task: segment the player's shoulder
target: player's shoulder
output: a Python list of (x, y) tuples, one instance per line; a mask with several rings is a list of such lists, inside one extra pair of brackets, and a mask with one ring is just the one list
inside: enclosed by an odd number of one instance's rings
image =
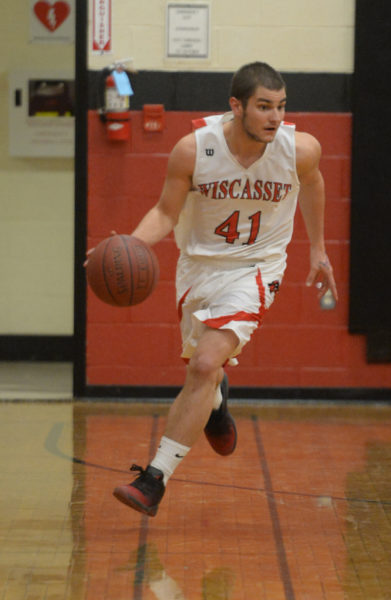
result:
[(321, 146), (318, 140), (313, 135), (306, 132), (296, 131), (295, 134), (296, 156), (296, 162), (298, 169), (305, 168), (318, 163), (321, 155)]
[(296, 152), (311, 153), (320, 154), (321, 150), (321, 146), (318, 140), (313, 135), (306, 132), (299, 131), (295, 131)]
[(169, 158), (169, 168), (174, 169), (178, 169), (182, 171), (186, 171), (188, 173), (192, 173), (194, 166), (196, 155), (196, 144), (194, 132), (192, 132), (180, 138), (173, 148)]
[(195, 152), (196, 148), (196, 144), (195, 135), (193, 131), (179, 139), (173, 148), (172, 153), (180, 155), (184, 155)]

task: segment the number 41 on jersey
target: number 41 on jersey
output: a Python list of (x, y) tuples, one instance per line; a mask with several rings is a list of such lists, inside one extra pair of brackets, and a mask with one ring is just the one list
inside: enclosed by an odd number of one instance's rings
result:
[[(238, 230), (238, 226), (240, 214), (240, 210), (235, 210), (228, 218), (215, 228), (215, 233), (225, 238), (226, 243), (232, 244), (240, 237), (240, 233)], [(261, 211), (259, 211), (248, 217), (251, 222), (250, 234), (247, 240), (241, 243), (244, 245), (250, 245), (254, 244), (257, 238), (259, 231), (261, 220)]]

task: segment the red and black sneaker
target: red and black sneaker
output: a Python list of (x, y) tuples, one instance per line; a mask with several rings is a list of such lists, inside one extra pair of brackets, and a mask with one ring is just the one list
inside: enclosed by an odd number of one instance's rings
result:
[(219, 409), (213, 410), (204, 429), (207, 440), (215, 452), (221, 455), (226, 456), (232, 454), (235, 449), (237, 441), (237, 434), (235, 422), (228, 410), (227, 404), (229, 388), (228, 378), (225, 373), (223, 379), (220, 385), (223, 399)]
[(119, 486), (115, 488), (113, 494), (119, 501), (136, 510), (149, 516), (155, 516), (157, 512), (159, 504), (165, 492), (165, 487), (163, 481), (163, 473), (158, 469), (148, 465), (145, 470), (140, 466), (133, 464), (130, 471), (139, 471), (140, 473), (133, 482), (127, 485)]

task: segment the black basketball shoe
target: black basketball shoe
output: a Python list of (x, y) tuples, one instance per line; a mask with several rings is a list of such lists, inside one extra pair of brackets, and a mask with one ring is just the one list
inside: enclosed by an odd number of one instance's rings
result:
[(163, 481), (163, 472), (151, 466), (147, 466), (145, 470), (140, 466), (133, 464), (130, 471), (139, 471), (140, 473), (133, 482), (127, 485), (119, 486), (115, 488), (113, 494), (118, 500), (137, 511), (145, 514), (149, 516), (155, 516), (157, 512), (159, 504), (165, 492), (165, 487)]
[(229, 388), (228, 378), (225, 373), (223, 379), (220, 385), (223, 399), (219, 409), (212, 411), (204, 430), (207, 440), (215, 452), (221, 455), (226, 456), (232, 454), (235, 449), (237, 441), (237, 434), (235, 422), (228, 410), (227, 404)]

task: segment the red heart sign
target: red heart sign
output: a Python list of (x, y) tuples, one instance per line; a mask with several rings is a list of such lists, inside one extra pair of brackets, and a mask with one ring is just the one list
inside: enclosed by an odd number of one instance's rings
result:
[(55, 31), (66, 19), (70, 12), (70, 7), (68, 3), (63, 1), (58, 1), (53, 4), (45, 1), (38, 1), (34, 6), (34, 13), (42, 24), (51, 32)]

